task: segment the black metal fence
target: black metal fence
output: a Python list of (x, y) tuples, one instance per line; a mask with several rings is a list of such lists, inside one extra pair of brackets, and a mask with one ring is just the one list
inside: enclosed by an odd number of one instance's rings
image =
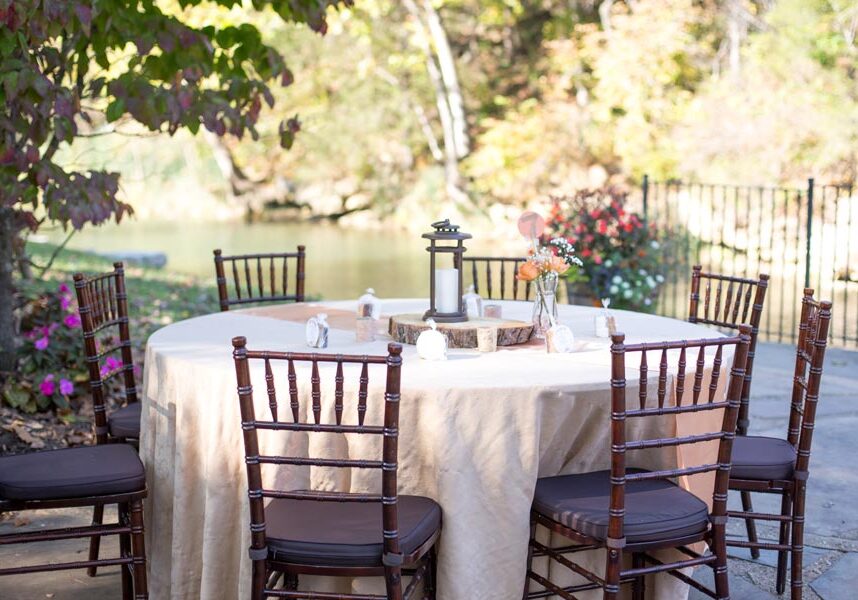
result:
[(661, 291), (658, 310), (661, 314), (681, 318), (687, 317), (691, 265), (702, 264), (705, 270), (749, 277), (768, 272), (771, 279), (761, 330), (762, 341), (795, 342), (803, 287), (813, 287), (818, 299), (830, 299), (835, 303), (830, 342), (842, 347), (858, 347), (858, 206), (858, 196), (851, 185), (817, 185), (813, 179), (808, 180), (806, 188), (762, 187), (693, 183), (673, 181), (657, 182), (645, 176), (640, 191), (631, 197), (637, 200), (646, 219), (655, 224), (661, 241), (668, 246), (665, 284)]

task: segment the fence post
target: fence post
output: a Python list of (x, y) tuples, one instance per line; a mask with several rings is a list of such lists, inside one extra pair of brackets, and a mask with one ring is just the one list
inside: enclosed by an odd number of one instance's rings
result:
[(807, 219), (806, 242), (805, 271), (805, 276), (804, 287), (808, 289), (811, 285), (810, 281), (811, 275), (811, 257), (812, 239), (813, 217), (814, 179), (809, 177), (807, 191)]
[(642, 208), (644, 225), (648, 227), (648, 195), (649, 179), (648, 174), (644, 174), (642, 182)]

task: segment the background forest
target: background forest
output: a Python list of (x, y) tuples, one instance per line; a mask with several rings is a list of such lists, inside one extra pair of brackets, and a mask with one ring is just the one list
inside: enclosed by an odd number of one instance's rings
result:
[[(295, 84), (278, 91), (274, 110), (263, 110), (257, 125), (261, 141), (179, 132), (173, 139), (141, 132), (121, 119), (102, 128), (121, 134), (79, 140), (64, 154), (68, 165), (121, 170), (123, 194), (142, 219), (184, 216), (198, 219), (328, 217), (349, 225), (424, 223), (436, 216), (441, 200), (470, 215), (483, 214), (497, 224), (537, 199), (578, 188), (639, 181), (641, 175), (743, 184), (798, 184), (809, 175), (830, 183), (854, 182), (858, 161), (858, 3), (847, 0), (359, 0), (353, 7), (330, 13), (326, 37), (244, 7), (184, 10), (186, 22), (252, 23), (288, 59)], [(301, 126), (291, 150), (281, 149), (278, 123), (295, 115)]]

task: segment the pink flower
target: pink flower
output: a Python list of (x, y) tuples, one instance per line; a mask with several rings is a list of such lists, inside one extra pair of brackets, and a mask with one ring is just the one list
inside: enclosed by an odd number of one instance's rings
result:
[(61, 309), (64, 311), (68, 310), (71, 304), (71, 298), (67, 296), (62, 296), (61, 295), (60, 300)]
[(43, 351), (48, 348), (49, 343), (49, 339), (47, 336), (43, 336), (35, 341), (34, 345), (37, 350)]
[(100, 371), (101, 376), (104, 377), (122, 367), (123, 365), (122, 361), (111, 356), (108, 356), (106, 360)]
[(81, 321), (78, 315), (74, 313), (70, 313), (64, 317), (64, 323), (68, 328), (73, 329), (78, 327), (81, 325)]
[(74, 389), (74, 385), (69, 379), (61, 378), (59, 382), (59, 387), (60, 393), (67, 396), (73, 393)]
[(57, 290), (61, 293), (67, 293), (71, 292), (69, 287), (66, 283), (62, 283)]
[(41, 393), (45, 396), (51, 396), (55, 393), (56, 385), (54, 382), (54, 375), (50, 374), (45, 377), (40, 384), (40, 389)]

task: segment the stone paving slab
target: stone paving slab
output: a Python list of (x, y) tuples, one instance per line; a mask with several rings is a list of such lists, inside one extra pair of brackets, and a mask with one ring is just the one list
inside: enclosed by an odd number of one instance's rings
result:
[(858, 553), (846, 553), (829, 569), (811, 583), (813, 590), (824, 600), (837, 600), (858, 597)]

